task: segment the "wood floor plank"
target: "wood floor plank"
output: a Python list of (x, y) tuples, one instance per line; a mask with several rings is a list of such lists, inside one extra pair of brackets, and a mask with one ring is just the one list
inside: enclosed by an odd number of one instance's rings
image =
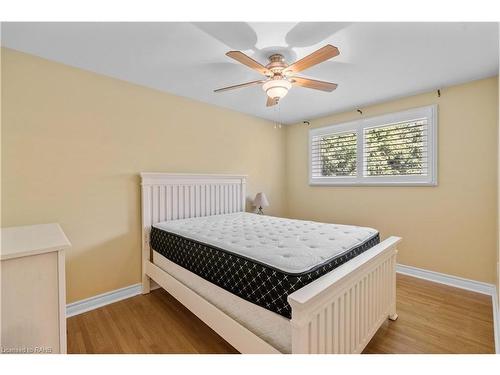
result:
[[(69, 318), (67, 323), (68, 339), (68, 353), (238, 353), (235, 349), (225, 341), (180, 303), (161, 288), (146, 295), (141, 295), (109, 305)], [(396, 322), (386, 321), (367, 346), (364, 353), (494, 353), (493, 320), (491, 297), (398, 274), (397, 279), (397, 309), (399, 317)]]

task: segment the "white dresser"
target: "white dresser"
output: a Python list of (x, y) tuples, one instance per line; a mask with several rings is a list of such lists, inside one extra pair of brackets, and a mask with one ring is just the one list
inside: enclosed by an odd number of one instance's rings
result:
[(1, 353), (66, 353), (65, 274), (65, 256), (64, 252), (71, 244), (59, 225), (55, 223), (27, 226), (1, 228), (1, 235)]

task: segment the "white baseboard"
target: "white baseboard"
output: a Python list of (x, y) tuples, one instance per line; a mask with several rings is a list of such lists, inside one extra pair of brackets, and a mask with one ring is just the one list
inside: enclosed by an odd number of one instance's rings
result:
[(396, 272), (430, 281), (476, 292), (492, 296), (496, 293), (496, 289), (495, 285), (483, 282), (473, 280), (450, 275), (427, 270), (401, 264), (397, 264), (396, 268)]
[[(497, 289), (497, 291), (494, 296), (492, 301), (493, 303), (493, 313), (495, 336), (495, 343), (496, 353), (500, 355), (500, 302), (499, 298), (500, 294), (500, 290)], [(500, 262), (497, 262), (497, 280), (500, 280)], [(500, 284), (498, 284), (497, 288), (500, 288)]]
[(71, 303), (66, 305), (66, 317), (70, 317), (76, 315), (101, 307), (121, 300), (135, 296), (142, 293), (142, 284), (135, 284), (130, 286), (122, 288), (85, 299)]
[(494, 330), (494, 334), (496, 353), (500, 355), (500, 307), (498, 299), (498, 294), (496, 293), (492, 296), (493, 312)]
[[(115, 302), (135, 296), (142, 293), (142, 284), (135, 284), (133, 285), (108, 292), (85, 299), (71, 303), (66, 305), (66, 317), (71, 317)], [(150, 290), (154, 290), (161, 287), (151, 279), (151, 285)]]

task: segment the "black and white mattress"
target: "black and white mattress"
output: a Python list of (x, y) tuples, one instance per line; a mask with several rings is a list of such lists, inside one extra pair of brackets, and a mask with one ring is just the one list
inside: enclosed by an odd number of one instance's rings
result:
[(150, 242), (152, 249), (171, 261), (224, 289), (242, 298), (285, 317), (291, 318), (291, 308), (287, 301), (287, 296), (307, 284), (322, 276), (379, 243), (379, 233), (371, 228), (303, 221), (240, 212), (231, 214), (218, 215), (170, 221), (156, 224), (152, 227)]

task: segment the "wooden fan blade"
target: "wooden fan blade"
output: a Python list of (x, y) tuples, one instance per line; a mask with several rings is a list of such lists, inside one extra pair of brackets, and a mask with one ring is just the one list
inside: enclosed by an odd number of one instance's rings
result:
[(327, 60), (332, 58), (336, 56), (340, 53), (337, 47), (330, 45), (326, 45), (320, 49), (301, 59), (287, 67), (284, 71), (284, 73), (296, 73), (304, 70)]
[(231, 90), (241, 88), (254, 85), (261, 84), (265, 82), (265, 80), (260, 80), (256, 81), (253, 81), (241, 84), (230, 86), (214, 90), (215, 93)]
[(311, 79), (307, 78), (297, 77), (293, 77), (292, 79), (291, 77), (292, 84), (308, 88), (325, 91), (330, 92), (336, 89), (337, 88), (337, 84), (328, 82)]
[(226, 53), (227, 56), (232, 58), (237, 61), (253, 69), (266, 76), (271, 77), (275, 74), (274, 73), (261, 64), (240, 51), (231, 51)]
[(267, 99), (267, 101), (266, 106), (268, 107), (273, 106), (277, 104), (278, 104), (279, 98), (272, 98), (268, 96)]

